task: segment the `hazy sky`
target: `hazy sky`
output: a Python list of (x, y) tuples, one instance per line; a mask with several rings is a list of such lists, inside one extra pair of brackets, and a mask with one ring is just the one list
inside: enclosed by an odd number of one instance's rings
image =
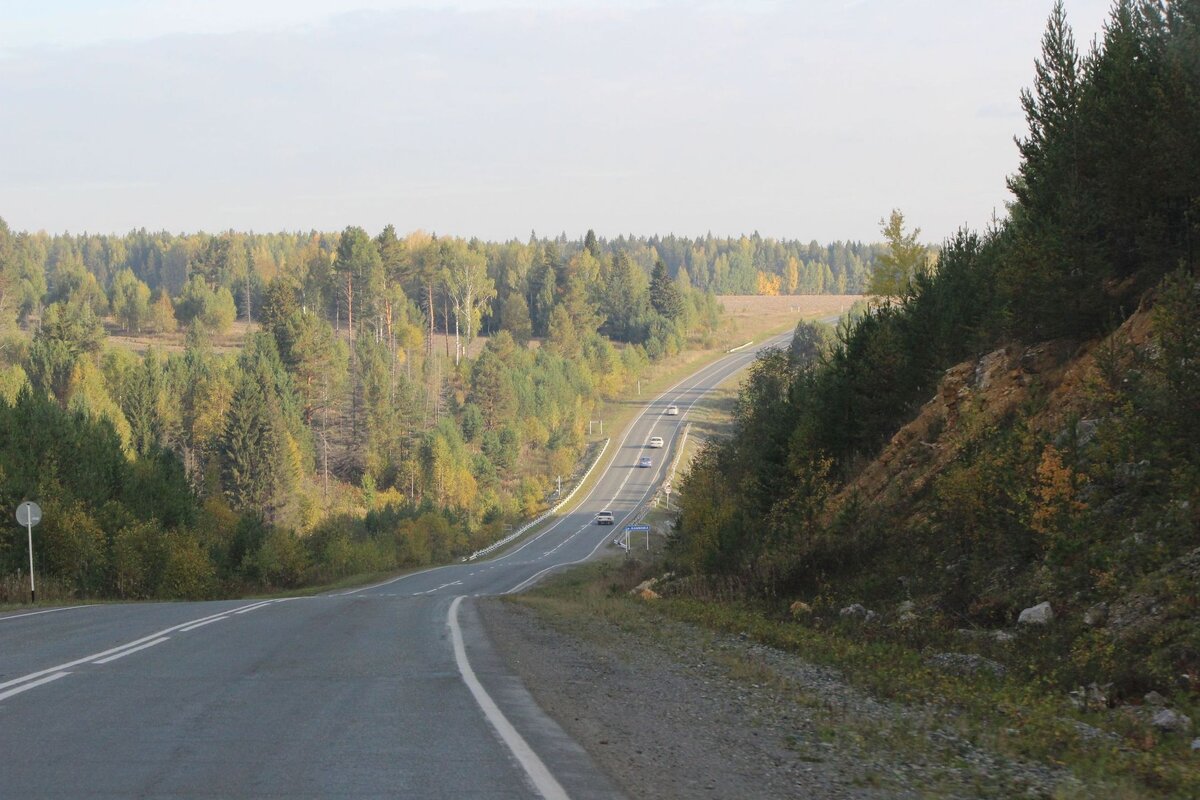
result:
[[(685, 2), (346, 0), (0, 0), (0, 215), (16, 230), (123, 232), (130, 230), (334, 230), (356, 223), (375, 233), (384, 225), (495, 239), (560, 233), (750, 234), (807, 239), (878, 239), (878, 219), (896, 206), (934, 242), (964, 223), (980, 228), (1006, 203), (1005, 177), (1017, 167), (1013, 136), (1024, 130), (1017, 93), (1030, 82), (1051, 0), (844, 0)], [(1067, 0), (1068, 15), (1083, 47), (1105, 19), (1110, 0)]]

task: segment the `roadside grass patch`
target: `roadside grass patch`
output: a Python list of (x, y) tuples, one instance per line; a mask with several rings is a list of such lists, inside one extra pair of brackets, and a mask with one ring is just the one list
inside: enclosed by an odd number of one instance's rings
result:
[[(662, 569), (633, 559), (612, 559), (582, 566), (553, 577), (527, 594), (506, 599), (529, 606), (558, 624), (575, 630), (572, 619), (603, 620), (628, 633), (669, 640), (673, 624), (684, 623), (715, 633), (730, 634), (796, 655), (808, 663), (833, 668), (848, 684), (878, 699), (898, 703), (918, 713), (885, 725), (845, 714), (836, 701), (827, 702), (789, 686), (789, 680), (764, 663), (721, 652), (712, 660), (730, 679), (782, 692), (827, 720), (820, 728), (819, 740), (866, 747), (883, 747), (916, 764), (959, 741), (998, 755), (1069, 772), (1073, 779), (1055, 791), (1055, 800), (1200, 797), (1200, 757), (1190, 751), (1190, 737), (1156, 735), (1142, 716), (1118, 711), (1100, 714), (1076, 711), (1050, 679), (999, 678), (988, 674), (955, 675), (928, 665), (926, 652), (896, 641), (865, 638), (847, 630), (821, 630), (794, 620), (777, 618), (752, 605), (670, 596), (650, 603), (629, 596), (629, 589)], [(1020, 787), (990, 784), (981, 783), (980, 796), (1011, 797)], [(798, 740), (791, 745), (813, 759), (821, 757), (813, 743)]]

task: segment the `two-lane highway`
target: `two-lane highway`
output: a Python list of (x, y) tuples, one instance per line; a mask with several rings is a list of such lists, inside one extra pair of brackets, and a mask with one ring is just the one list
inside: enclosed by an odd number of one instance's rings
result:
[[(497, 557), (410, 573), (379, 584), (317, 597), (261, 601), (103, 605), (0, 616), (0, 797), (245, 797), (608, 798), (620, 795), (583, 750), (544, 714), (494, 654), (477, 621), (470, 597), (521, 591), (551, 571), (604, 554), (613, 536), (649, 497), (665, 474), (669, 449), (647, 449), (651, 435), (671, 442), (699, 398), (749, 364), (762, 346), (784, 344), (787, 335), (721, 358), (645, 404), (638, 417), (609, 445), (608, 462), (571, 510)], [(613, 528), (593, 525), (596, 512), (611, 509), (617, 521)], [(654, 458), (650, 469), (636, 466), (643, 454)], [(680, 416), (664, 414), (670, 404), (679, 406)]]

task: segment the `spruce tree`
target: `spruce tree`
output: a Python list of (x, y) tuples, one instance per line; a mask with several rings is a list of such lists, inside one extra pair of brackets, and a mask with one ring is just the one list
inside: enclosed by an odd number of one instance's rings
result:
[(668, 319), (677, 319), (683, 312), (683, 299), (678, 286), (671, 278), (664, 262), (658, 258), (652, 271), (650, 289), (650, 302), (655, 311)]

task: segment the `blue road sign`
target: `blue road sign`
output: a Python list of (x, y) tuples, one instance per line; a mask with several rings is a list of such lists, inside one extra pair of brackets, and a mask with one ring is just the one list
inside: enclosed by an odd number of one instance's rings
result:
[(624, 527), (627, 532), (647, 532), (650, 530), (650, 526), (645, 524), (638, 524), (636, 525), (630, 525)]

